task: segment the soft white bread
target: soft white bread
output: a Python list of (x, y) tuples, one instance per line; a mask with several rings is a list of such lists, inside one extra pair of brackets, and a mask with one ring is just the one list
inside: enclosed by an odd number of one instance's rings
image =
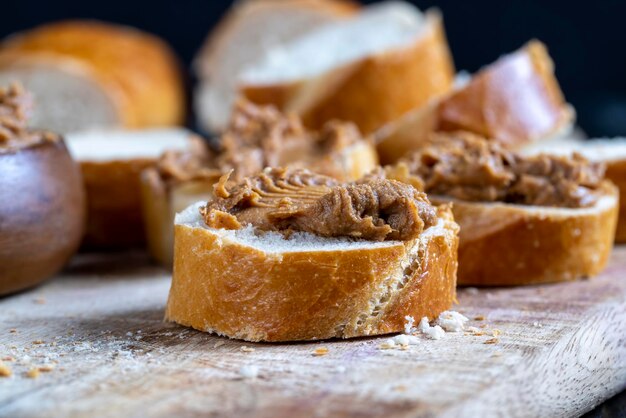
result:
[[(606, 166), (606, 177), (614, 183), (619, 190), (621, 196), (626, 196), (626, 138), (614, 138), (612, 139), (596, 139), (584, 141), (569, 139), (558, 141), (545, 143), (538, 143), (526, 148), (522, 151), (526, 154), (531, 155), (539, 153), (546, 153), (556, 155), (570, 155), (575, 152), (582, 155), (591, 161), (596, 162), (603, 162)], [(619, 217), (615, 239), (616, 242), (626, 242), (626, 198), (621, 198), (619, 205)]]
[(345, 1), (325, 0), (248, 0), (236, 2), (226, 16), (210, 34), (194, 62), (195, 71), (201, 81), (195, 96), (195, 107), (200, 126), (207, 131), (222, 131), (227, 125), (237, 93), (237, 79), (244, 67), (258, 60), (268, 51), (326, 23), (347, 17), (359, 8), (357, 4)]
[[(180, 212), (194, 202), (211, 200), (213, 196), (213, 185), (219, 180), (220, 174), (211, 177), (180, 182), (165, 182), (155, 168), (145, 169), (141, 176), (141, 198), (146, 230), (149, 251), (152, 257), (163, 266), (171, 267), (173, 260), (174, 237), (173, 227), (175, 214)], [(360, 141), (343, 149), (334, 158), (334, 165), (342, 168), (345, 180), (357, 180), (377, 166), (378, 160), (374, 147), (368, 141)]]
[(428, 139), (428, 135), (434, 131), (452, 131), (463, 130), (496, 140), (511, 148), (517, 148), (530, 142), (555, 136), (570, 127), (574, 114), (572, 108), (566, 103), (554, 74), (553, 64), (544, 45), (537, 41), (532, 41), (518, 51), (504, 56), (479, 72), (463, 85), (439, 100), (435, 100), (423, 107), (414, 109), (395, 121), (380, 129), (376, 134), (379, 154), (383, 163), (393, 163)]
[(91, 248), (118, 249), (141, 245), (145, 243), (145, 238), (141, 204), (140, 175), (141, 171), (153, 165), (164, 151), (170, 149), (184, 150), (189, 146), (192, 135), (188, 130), (173, 128), (169, 129), (152, 129), (131, 131), (113, 130), (88, 131), (66, 135), (66, 143), (72, 156), (80, 165), (87, 196), (87, 217), (88, 221), (84, 245)]
[(190, 207), (176, 217), (175, 236), (175, 259), (173, 277), (165, 315), (166, 319), (201, 330), (251, 341), (279, 341), (345, 338), (398, 332), (404, 329), (405, 316), (432, 317), (451, 306), (455, 298), (457, 227), (447, 209), (440, 210), (440, 223), (423, 231), (419, 238), (411, 241), (359, 241), (336, 238), (322, 238), (300, 232), (287, 239), (277, 233), (256, 234), (251, 227), (235, 231), (207, 228), (200, 214), (199, 203)]
[(301, 115), (306, 125), (318, 128), (331, 118), (355, 122), (363, 133), (368, 134), (405, 113), (448, 91), (453, 83), (453, 67), (440, 16), (437, 12), (422, 13), (410, 4), (395, 1), (369, 6), (353, 18), (329, 24), (268, 52), (261, 60), (247, 68), (239, 79), (241, 91), (246, 97), (256, 103), (273, 104), (283, 110)]
[(82, 21), (78, 20), (48, 24), (11, 36), (0, 43), (0, 83), (17, 80), (23, 83), (28, 90), (33, 92), (34, 98), (38, 105), (33, 113), (33, 127), (41, 126), (62, 133), (102, 127), (129, 127), (133, 128), (175, 125), (183, 122), (185, 112), (183, 83), (177, 60), (169, 47), (156, 37), (132, 28), (94, 21)]
[[(454, 218), (461, 228), (460, 233), (458, 283), (462, 285), (488, 286), (499, 285), (506, 286), (535, 284), (575, 280), (582, 277), (591, 277), (599, 273), (606, 265), (612, 249), (618, 213), (618, 190), (611, 184), (606, 182), (604, 196), (599, 199), (595, 205), (587, 208), (561, 208), (478, 202), (453, 201)], [(434, 202), (447, 202), (450, 200), (431, 197)]]

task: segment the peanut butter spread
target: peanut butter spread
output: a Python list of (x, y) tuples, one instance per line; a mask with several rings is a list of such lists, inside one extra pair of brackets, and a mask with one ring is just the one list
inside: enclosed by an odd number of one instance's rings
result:
[(306, 232), (325, 237), (350, 237), (376, 241), (389, 240), (410, 240), (418, 237), (423, 230), (437, 223), (437, 211), (430, 203), (425, 194), (408, 185), (394, 180), (382, 179), (365, 180), (358, 183), (342, 183), (332, 178), (301, 169), (268, 168), (256, 176), (246, 178), (230, 188), (225, 186), (227, 175), (216, 186), (216, 198), (200, 210), (208, 227), (231, 229), (238, 229), (250, 224), (263, 231), (278, 231), (287, 235), (299, 231)]
[(328, 175), (340, 179), (345, 179), (348, 174), (342, 156), (342, 151), (351, 145), (363, 140), (354, 124), (332, 121), (327, 123), (320, 132), (306, 131), (299, 118), (294, 115), (286, 116), (271, 106), (258, 106), (243, 100), (236, 103), (230, 125), (221, 138), (221, 149), (219, 153), (210, 152), (207, 146), (200, 144), (190, 151), (166, 153), (159, 162), (158, 168), (163, 178), (183, 181), (202, 178), (215, 179), (216, 172), (222, 174), (232, 170), (231, 181), (238, 181), (260, 172), (266, 167), (308, 168), (317, 173)]
[(27, 127), (28, 112), (32, 106), (31, 96), (25, 92), (21, 85), (17, 84), (13, 84), (6, 88), (0, 88), (0, 150), (12, 150), (26, 147), (33, 144), (46, 140), (56, 139), (56, 136), (51, 133), (31, 130)]
[(518, 204), (578, 208), (593, 205), (597, 200), (600, 187), (604, 177), (604, 165), (597, 163), (592, 163), (576, 153), (571, 158), (551, 155), (523, 156), (505, 149), (496, 143), (471, 134), (462, 132), (451, 134), (435, 134), (428, 144), (397, 165), (386, 169), (387, 177), (399, 179), (408, 175), (414, 180), (409, 182), (429, 194), (447, 196), (461, 200), (472, 201), (496, 201)]

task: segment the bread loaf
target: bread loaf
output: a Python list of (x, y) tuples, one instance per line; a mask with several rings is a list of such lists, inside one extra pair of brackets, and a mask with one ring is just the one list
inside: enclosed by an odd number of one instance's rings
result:
[(241, 91), (249, 100), (258, 103), (275, 105), (285, 111), (298, 113), (308, 127), (319, 128), (328, 120), (337, 119), (354, 122), (364, 134), (368, 134), (385, 124), (447, 92), (452, 84), (454, 71), (439, 12), (433, 11), (424, 14), (410, 4), (402, 2), (386, 2), (368, 7), (351, 19), (330, 24), (268, 52), (260, 61), (247, 67), (239, 79)]
[(199, 125), (208, 132), (221, 132), (226, 128), (237, 93), (237, 78), (245, 66), (258, 60), (268, 51), (324, 24), (349, 17), (358, 9), (357, 3), (333, 0), (250, 0), (236, 2), (219, 24), (209, 35), (194, 62), (194, 69), (201, 82), (195, 96), (195, 106)]
[(48, 24), (10, 36), (0, 43), (0, 83), (19, 80), (32, 92), (38, 105), (32, 116), (32, 124), (36, 127), (41, 126), (63, 133), (95, 128), (119, 127), (138, 128), (181, 124), (185, 118), (184, 93), (182, 79), (178, 63), (171, 49), (157, 37), (132, 28), (95, 21), (72, 20)]
[(553, 64), (544, 45), (537, 41), (531, 41), (518, 51), (504, 56), (480, 71), (463, 85), (441, 98), (421, 107), (417, 107), (381, 129), (375, 134), (380, 158), (383, 163), (393, 163), (428, 139), (430, 132), (465, 130), (497, 141), (510, 148), (518, 148), (532, 142), (557, 135), (570, 127), (574, 115), (572, 109), (565, 101), (554, 74)]

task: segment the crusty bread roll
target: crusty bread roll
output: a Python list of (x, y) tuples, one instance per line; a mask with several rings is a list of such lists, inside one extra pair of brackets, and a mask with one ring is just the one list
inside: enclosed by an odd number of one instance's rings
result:
[(404, 329), (407, 314), (417, 318), (434, 317), (451, 306), (455, 298), (457, 227), (447, 209), (440, 210), (438, 224), (425, 230), (418, 239), (407, 241), (362, 241), (343, 238), (323, 238), (308, 234), (298, 234), (287, 240), (279, 233), (267, 233), (259, 237), (251, 227), (234, 231), (208, 228), (200, 215), (198, 202), (176, 216), (174, 274), (166, 311), (166, 319), (200, 330), (250, 341), (280, 341), (354, 337), (399, 332)]
[(353, 18), (327, 25), (270, 51), (258, 62), (248, 67), (239, 78), (241, 92), (253, 102), (276, 105), (283, 110), (300, 114), (307, 126), (318, 128), (332, 118), (355, 122), (364, 134), (368, 134), (412, 109), (419, 107), (449, 90), (453, 81), (453, 67), (440, 16), (437, 12), (422, 13), (410, 4), (402, 2), (387, 2), (369, 6)]
[(507, 150), (502, 145), (468, 133), (432, 134), (430, 140), (398, 163), (372, 174), (409, 183), (429, 194), (432, 201), (439, 204), (452, 203), (454, 217), (460, 227), (458, 284), (489, 286), (498, 285), (523, 285), (573, 280), (598, 274), (606, 265), (613, 245), (618, 211), (618, 192), (616, 187), (604, 178), (604, 167), (579, 155), (565, 157), (540, 154), (529, 156)]
[(358, 9), (358, 4), (346, 1), (330, 0), (248, 0), (236, 2), (219, 24), (209, 35), (194, 62), (194, 69), (200, 80), (200, 84), (195, 96), (195, 108), (200, 126), (208, 132), (219, 132), (225, 128), (230, 118), (231, 109), (235, 102), (237, 87), (237, 78), (245, 66), (258, 60), (269, 50), (329, 22), (348, 17)]
[[(604, 196), (593, 206), (588, 208), (560, 208), (496, 203), (452, 201), (454, 217), (461, 228), (460, 237), (458, 283), (462, 285), (489, 286), (501, 286), (524, 285), (575, 280), (582, 277), (592, 277), (601, 272), (607, 264), (612, 248), (618, 213), (618, 191), (613, 185), (606, 183)], [(432, 197), (433, 201), (443, 203), (451, 200)]]
[[(326, 125), (323, 132), (316, 132), (304, 129), (297, 118), (282, 114), (270, 106), (261, 107), (240, 101), (231, 122), (222, 139), (231, 139), (220, 153), (212, 155), (205, 146), (197, 147), (176, 155), (169, 153), (163, 157), (158, 166), (144, 171), (141, 177), (142, 201), (149, 249), (152, 257), (164, 266), (172, 266), (173, 234), (174, 215), (196, 201), (212, 199), (213, 186), (224, 173), (234, 169), (234, 177), (241, 177), (261, 170), (267, 165), (313, 167), (319, 172), (346, 181), (357, 180), (378, 166), (378, 157), (371, 141), (363, 139), (351, 124), (335, 122)], [(336, 145), (324, 144), (329, 141)]]
[(184, 129), (153, 129), (130, 131), (110, 130), (87, 131), (67, 135), (66, 142), (74, 159), (79, 162), (87, 195), (87, 230), (84, 242), (84, 247), (96, 249), (121, 249), (143, 245), (145, 241), (144, 229), (141, 205), (140, 174), (143, 170), (154, 165), (161, 154), (166, 150), (184, 150), (189, 146), (192, 134)]
[(125, 127), (134, 128), (175, 125), (183, 122), (185, 114), (183, 82), (178, 63), (171, 49), (162, 41), (154, 36), (132, 28), (94, 21), (77, 20), (48, 24), (11, 36), (0, 43), (0, 83), (19, 80), (32, 92), (38, 105), (33, 114), (33, 126), (43, 126), (62, 133), (102, 127)]
[(584, 141), (572, 139), (568, 139), (546, 143), (540, 142), (524, 149), (522, 152), (530, 155), (540, 153), (539, 152), (557, 155), (570, 155), (575, 152), (581, 154), (591, 161), (604, 163), (606, 166), (606, 177), (614, 183), (619, 190), (619, 195), (625, 198), (620, 198), (619, 207), (619, 217), (615, 239), (616, 242), (626, 242), (626, 138), (613, 138), (611, 139), (595, 139)]
[(574, 114), (572, 109), (565, 101), (554, 74), (553, 65), (544, 45), (537, 41), (532, 41), (517, 51), (503, 57), (480, 71), (466, 83), (441, 99), (415, 109), (380, 129), (376, 134), (378, 150), (382, 163), (393, 163), (426, 140), (430, 132), (463, 130), (497, 140), (511, 148), (517, 148), (527, 143), (557, 135), (571, 126)]

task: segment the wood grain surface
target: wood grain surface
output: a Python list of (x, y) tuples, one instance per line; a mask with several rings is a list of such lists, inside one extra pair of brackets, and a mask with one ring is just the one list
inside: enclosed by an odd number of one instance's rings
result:
[[(250, 344), (209, 335), (162, 321), (170, 278), (169, 273), (147, 264), (143, 255), (107, 256), (80, 256), (61, 276), (39, 288), (0, 300), (0, 357), (13, 374), (0, 379), (0, 417), (66, 417), (101, 416), (149, 417), (196, 416), (308, 417), (312, 416), (405, 417), (578, 416), (626, 387), (626, 247), (616, 249), (609, 267), (600, 277), (588, 281), (523, 288), (483, 289), (461, 289), (457, 309), (472, 319), (468, 325), (478, 327), (485, 335), (447, 334), (440, 340), (423, 339), (404, 350), (379, 348), (386, 337), (296, 344)], [(328, 348), (327, 355), (314, 356), (315, 349)]]

